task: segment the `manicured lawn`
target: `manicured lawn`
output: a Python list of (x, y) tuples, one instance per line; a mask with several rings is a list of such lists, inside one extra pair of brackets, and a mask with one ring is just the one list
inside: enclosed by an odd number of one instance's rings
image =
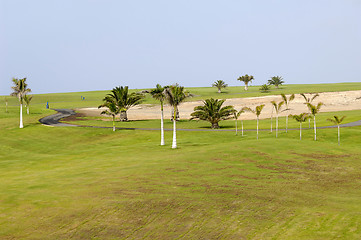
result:
[[(177, 131), (178, 149), (171, 149), (172, 131), (165, 132), (166, 146), (160, 146), (160, 131), (119, 130), (113, 133), (110, 129), (55, 127), (42, 126), (37, 120), (55, 111), (45, 109), (45, 105), (35, 98), (31, 116), (24, 114), (24, 129), (18, 129), (18, 106), (10, 106), (8, 114), (0, 109), (0, 239), (177, 239), (361, 239), (361, 127), (342, 128), (341, 146), (337, 146), (337, 129), (318, 129), (318, 141), (313, 141), (313, 129), (303, 131), (303, 138), (300, 142), (298, 131), (281, 132), (278, 139), (268, 131), (260, 133), (260, 139), (256, 140), (255, 132), (247, 132), (245, 136), (235, 136), (233, 132), (195, 132)], [(58, 107), (81, 106), (87, 101), (73, 100), (75, 94), (69, 94), (69, 102), (59, 97)], [(159, 127), (159, 120), (118, 123), (130, 126)], [(184, 121), (178, 123), (178, 128), (207, 128), (209, 123)], [(339, 112), (337, 115), (347, 115), (346, 121), (361, 120), (360, 111)], [(325, 118), (330, 117), (332, 113), (319, 114), (318, 121), (319, 125), (326, 125)], [(233, 127), (234, 120), (220, 123), (226, 129)], [(261, 128), (269, 128), (269, 120), (261, 120)], [(254, 128), (255, 121), (246, 121), (245, 126)], [(81, 123), (101, 122), (95, 119), (76, 122)], [(290, 126), (297, 125), (290, 118)]]

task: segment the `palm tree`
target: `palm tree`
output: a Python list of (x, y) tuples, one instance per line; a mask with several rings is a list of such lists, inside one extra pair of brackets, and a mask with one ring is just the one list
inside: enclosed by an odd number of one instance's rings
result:
[(249, 90), (248, 89), (248, 83), (250, 83), (253, 79), (254, 81), (254, 77), (251, 75), (246, 74), (246, 75), (239, 77), (237, 80), (244, 82), (245, 86), (245, 91)]
[(256, 106), (256, 108), (254, 110), (250, 108), (247, 107), (246, 110), (253, 112), (255, 115), (256, 113), (257, 119), (257, 139), (258, 141), (259, 123), (259, 117), (265, 105), (263, 103), (262, 105)]
[(4, 112), (8, 113), (8, 100), (6, 96), (5, 99), (6, 111)]
[(314, 139), (316, 142), (316, 117), (315, 117), (318, 112), (319, 114), (320, 109), (323, 104), (322, 102), (319, 102), (316, 106), (311, 104), (312, 103), (308, 103), (307, 105), (309, 109), (311, 114), (313, 115), (314, 125)]
[(211, 123), (211, 127), (212, 129), (216, 129), (220, 128), (218, 123), (222, 120), (226, 120), (230, 118), (232, 114), (237, 111), (232, 107), (234, 106), (226, 106), (222, 107), (223, 104), (225, 100), (213, 99), (212, 97), (211, 99), (207, 99), (203, 101), (204, 106), (196, 106), (193, 113), (191, 113), (191, 120), (196, 119), (207, 121)]
[[(305, 99), (305, 103), (303, 104), (307, 105), (308, 103), (312, 103), (313, 100), (319, 96), (319, 94), (317, 93), (312, 95), (313, 94), (309, 94), (312, 96), (307, 97), (304, 93), (299, 94)], [(310, 124), (311, 118), (308, 118), (309, 122), (309, 127), (310, 129)], [(310, 111), (309, 114), (311, 114)]]
[(116, 100), (116, 99), (109, 95), (103, 99), (104, 103), (97, 108), (105, 107), (109, 109), (107, 109), (101, 112), (101, 114), (111, 115), (112, 116), (113, 126), (113, 131), (115, 131), (115, 118), (118, 113), (119, 115), (120, 110), (117, 105)]
[(229, 85), (227, 84), (222, 80), (218, 80), (216, 81), (212, 84), (212, 87), (217, 87), (218, 91), (218, 93), (221, 93), (221, 89), (224, 88), (225, 88)]
[[(286, 109), (283, 111), (287, 111), (290, 110), (289, 107), (290, 102), (293, 100), (294, 100), (295, 96), (294, 94), (290, 95), (288, 99), (285, 94), (281, 93), (281, 96), (286, 106)], [(286, 134), (288, 131), (288, 115), (286, 115)]]
[(272, 104), (275, 110), (276, 114), (276, 139), (278, 136), (278, 116), (283, 104), (284, 104), (284, 101), (279, 102), (278, 105), (275, 101), (271, 101)]
[(185, 90), (183, 86), (180, 86), (177, 84), (170, 86), (165, 89), (165, 95), (168, 102), (173, 108), (173, 137), (172, 148), (177, 148), (176, 133), (176, 127), (177, 109), (180, 104), (187, 98), (191, 96), (188, 91)]
[(281, 80), (283, 80), (283, 77), (279, 76), (275, 76), (273, 77), (269, 80), (268, 79), (268, 84), (270, 85), (274, 85), (278, 90), (279, 86), (280, 85), (281, 85), (285, 82)]
[(302, 113), (298, 115), (289, 115), (292, 117), (298, 122), (300, 123), (300, 141), (302, 138), (302, 123), (306, 121), (309, 117), (309, 114), (305, 113)]
[(27, 108), (27, 112), (28, 116), (30, 113), (29, 109), (30, 107), (30, 103), (33, 97), (33, 95), (29, 96), (30, 95), (25, 95), (24, 97), (25, 107)]
[(266, 93), (270, 91), (271, 88), (270, 85), (265, 84), (261, 85), (262, 86), (258, 89), (263, 93)]
[(155, 89), (152, 89), (150, 92), (151, 96), (155, 99), (159, 100), (160, 101), (161, 109), (161, 144), (162, 146), (165, 145), (164, 136), (164, 116), (163, 112), (164, 106), (164, 102), (166, 97), (164, 92), (167, 87), (163, 87), (159, 84), (157, 84)]
[(340, 125), (342, 121), (343, 121), (346, 116), (344, 116), (340, 118), (338, 116), (334, 116), (334, 119), (326, 119), (329, 121), (334, 122), (332, 123), (337, 124), (338, 130), (338, 145), (340, 145)]
[(20, 107), (20, 123), (19, 128), (23, 128), (22, 108), (24, 97), (27, 93), (31, 92), (31, 89), (27, 87), (26, 78), (21, 79), (13, 78), (12, 81), (14, 84), (13, 88), (12, 86), (13, 92), (12, 94), (11, 92), (11, 96), (15, 96), (19, 99)]
[(136, 93), (134, 92), (129, 94), (128, 90), (128, 86), (123, 87), (123, 86), (119, 87), (116, 87), (112, 89), (111, 93), (106, 96), (108, 96), (114, 99), (114, 101), (119, 109), (120, 111), (120, 121), (126, 121), (128, 120), (127, 115), (127, 110), (133, 106), (139, 105), (144, 97), (144, 95), (140, 93)]
[[(238, 119), (242, 113), (243, 113), (248, 109), (247, 107), (243, 107), (240, 111), (237, 112), (236, 110), (233, 112), (235, 120), (236, 131), (236, 135), (238, 135), (238, 129), (237, 125)], [(241, 127), (242, 137), (244, 134), (243, 121), (241, 118)]]

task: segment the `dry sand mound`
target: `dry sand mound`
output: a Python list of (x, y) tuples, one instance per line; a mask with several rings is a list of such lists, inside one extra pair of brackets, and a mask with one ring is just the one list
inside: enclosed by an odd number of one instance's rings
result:
[[(361, 90), (356, 91), (330, 92), (319, 93), (319, 97), (314, 100), (313, 104), (320, 102), (325, 104), (321, 108), (321, 112), (345, 111), (348, 110), (361, 110)], [(244, 98), (234, 98), (226, 100), (225, 105), (233, 105), (238, 110), (246, 106), (252, 108), (261, 104), (266, 104), (259, 118), (269, 118), (272, 110), (272, 106), (270, 102), (273, 100), (277, 102), (282, 100), (280, 95), (271, 95), (271, 96)], [(128, 119), (131, 120), (154, 119), (160, 119), (160, 105), (142, 104), (128, 110)], [(282, 112), (279, 116), (284, 116), (290, 114), (297, 114), (308, 111), (307, 107), (304, 103), (304, 98), (297, 93), (295, 99), (290, 104), (290, 110), (286, 112)], [(195, 101), (191, 102), (182, 103), (179, 107), (180, 117), (182, 119), (189, 119), (195, 106), (202, 105), (202, 101)], [(77, 112), (82, 113), (88, 116), (99, 116), (102, 109), (94, 108), (82, 108), (77, 110)], [(169, 105), (165, 105), (164, 110), (164, 117), (170, 119), (171, 115), (171, 108)], [(254, 114), (248, 112), (243, 114), (242, 113), (243, 119), (253, 119), (255, 118)]]

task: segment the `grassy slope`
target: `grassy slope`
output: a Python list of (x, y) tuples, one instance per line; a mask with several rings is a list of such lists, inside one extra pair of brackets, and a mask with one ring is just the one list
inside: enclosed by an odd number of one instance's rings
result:
[[(318, 142), (312, 141), (312, 130), (304, 131), (303, 140), (298, 141), (298, 131), (282, 132), (277, 140), (270, 133), (262, 133), (259, 141), (255, 140), (255, 132), (248, 132), (245, 137), (236, 136), (231, 132), (178, 132), (179, 150), (170, 150), (171, 132), (166, 132), (166, 147), (159, 146), (159, 133), (152, 131), (118, 131), (114, 133), (107, 129), (61, 128), (46, 127), (37, 123), (37, 119), (52, 112), (44, 109), (42, 104), (34, 104), (31, 117), (24, 115), (26, 128), (18, 129), (18, 107), (12, 106), (8, 115), (0, 111), (1, 134), (0, 139), (0, 238), (65, 239), (69, 238), (84, 239), (142, 238), (151, 239), (172, 239), (177, 237), (189, 239), (202, 237), (206, 239), (222, 238), (235, 239), (247, 238), (256, 239), (361, 239), (361, 178), (361, 148), (361, 127), (342, 129), (342, 146), (337, 146), (335, 129), (318, 130)], [(69, 94), (69, 102), (59, 103), (59, 107), (78, 106), (86, 103), (74, 99), (75, 94)], [(358, 112), (351, 114), (356, 120)]]

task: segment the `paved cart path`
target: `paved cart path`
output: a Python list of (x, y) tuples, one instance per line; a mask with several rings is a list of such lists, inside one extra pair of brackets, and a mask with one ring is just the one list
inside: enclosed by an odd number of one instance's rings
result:
[[(73, 115), (77, 115), (75, 111), (70, 109), (51, 109), (57, 111), (58, 113), (45, 117), (39, 120), (39, 122), (45, 125), (51, 126), (62, 127), (79, 127), (102, 128), (113, 128), (111, 127), (94, 126), (82, 125), (77, 125), (58, 122), (62, 119)], [(233, 129), (177, 129), (177, 131), (236, 131)], [(116, 127), (116, 129), (125, 130), (160, 130), (160, 128), (130, 128)], [(340, 127), (348, 127), (361, 126), (361, 120), (344, 124), (341, 124)], [(327, 126), (317, 127), (317, 129), (332, 128), (337, 128), (337, 124), (332, 126)], [(246, 129), (243, 131), (256, 131), (256, 129)], [(299, 128), (290, 128), (287, 130), (299, 130)], [(271, 129), (259, 129), (259, 131), (268, 131)], [(174, 129), (163, 129), (166, 131), (171, 131)], [(304, 130), (311, 129), (309, 128), (301, 128)], [(286, 129), (278, 129), (281, 130), (281, 131)]]

